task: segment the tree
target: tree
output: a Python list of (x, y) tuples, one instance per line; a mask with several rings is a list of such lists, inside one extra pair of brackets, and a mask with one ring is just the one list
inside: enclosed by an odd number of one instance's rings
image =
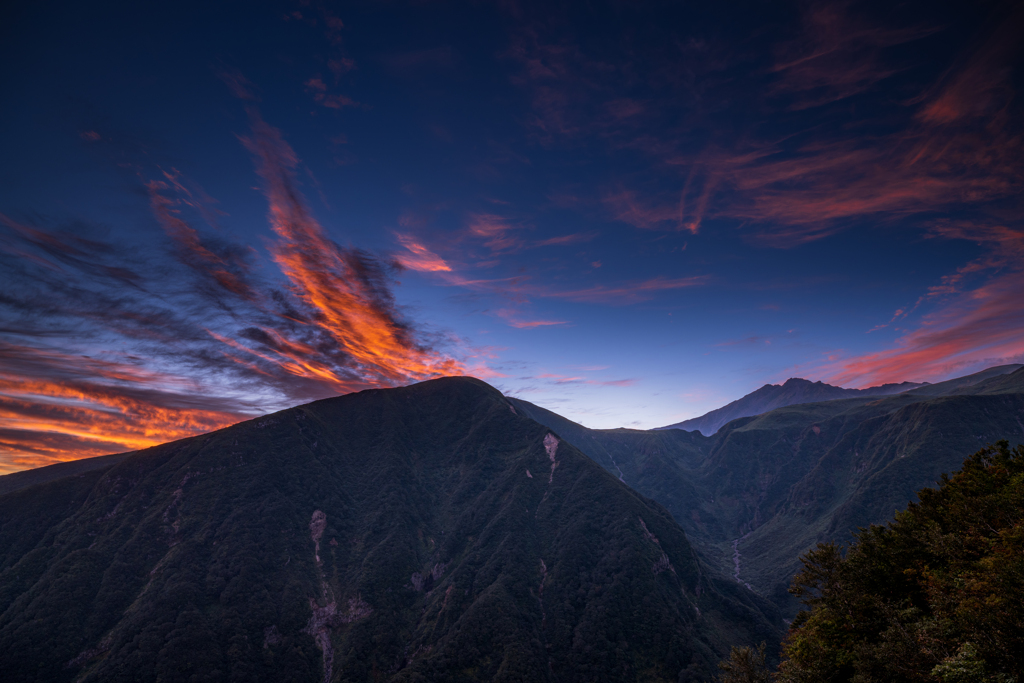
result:
[(969, 681), (1015, 683), (1024, 677), (1024, 445), (1012, 450), (1004, 440), (969, 457), (959, 472), (942, 478), (938, 488), (919, 491), (919, 503), (913, 503), (890, 524), (862, 529), (846, 552), (834, 544), (821, 544), (801, 558), (804, 566), (789, 589), (810, 608), (797, 616), (784, 643), (783, 659), (775, 680), (785, 683), (883, 683), (959, 683)]
[(769, 683), (773, 680), (770, 670), (766, 664), (766, 645), (763, 641), (757, 648), (745, 647), (732, 647), (729, 659), (719, 663), (719, 667), (722, 671), (717, 678), (718, 683)]

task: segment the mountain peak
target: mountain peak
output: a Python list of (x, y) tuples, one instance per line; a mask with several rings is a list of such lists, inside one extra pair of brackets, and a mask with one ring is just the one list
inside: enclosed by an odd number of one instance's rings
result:
[[(467, 669), (483, 680), (567, 680), (583, 670), (604, 681), (679, 680), (682, 664), (697, 678), (708, 678), (735, 638), (751, 642), (776, 635), (782, 622), (771, 605), (707, 569), (667, 510), (638, 495), (552, 430), (515, 411), (499, 391), (472, 377), (445, 377), (406, 387), (370, 390), (318, 401), (206, 434), (126, 455), (116, 463), (0, 496), (0, 546), (6, 554), (0, 601), (0, 666), (7, 680), (181, 680), (226, 666), (246, 680), (371, 680), (448, 680), (466, 680)], [(611, 655), (621, 634), (658, 634), (633, 640), (624, 654)], [(68, 612), (67, 595), (89, 596)]]
[(745, 396), (705, 415), (658, 429), (671, 429), (698, 430), (707, 437), (714, 434), (725, 424), (735, 419), (757, 415), (779, 408), (791, 405), (865, 396), (884, 396), (914, 389), (924, 385), (907, 381), (900, 384), (890, 384), (862, 389), (848, 389), (816, 381), (794, 377), (788, 379), (781, 385), (768, 384)]

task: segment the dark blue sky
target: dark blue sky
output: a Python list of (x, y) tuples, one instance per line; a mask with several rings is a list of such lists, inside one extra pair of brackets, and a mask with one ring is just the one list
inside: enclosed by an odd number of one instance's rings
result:
[(1021, 80), (1024, 14), (1018, 2), (978, 2), (531, 3), (102, 3), (37, 2), (6, 9), (0, 23), (0, 411), (0, 471), (146, 445), (314, 398), (463, 371), (593, 427), (658, 426), (701, 414), (764, 384), (799, 376), (850, 386), (939, 379), (1024, 357)]

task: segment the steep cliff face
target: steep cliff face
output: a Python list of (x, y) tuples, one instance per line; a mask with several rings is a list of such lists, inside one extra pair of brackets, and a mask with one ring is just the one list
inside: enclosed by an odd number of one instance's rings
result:
[(394, 390), (376, 390), (318, 402), (198, 437), (133, 454), (113, 464), (0, 496), (0, 667), (10, 681), (274, 680), (281, 681), (702, 680), (731, 645), (776, 638), (782, 625), (772, 605), (705, 568), (666, 509), (631, 490), (576, 449), (560, 433), (514, 411), (500, 393), (473, 379), (451, 378)]

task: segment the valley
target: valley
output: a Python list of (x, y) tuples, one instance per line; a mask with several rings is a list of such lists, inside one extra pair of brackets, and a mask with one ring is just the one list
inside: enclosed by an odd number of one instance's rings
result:
[(685, 430), (590, 430), (534, 405), (512, 398), (519, 411), (550, 427), (638, 491), (663, 504), (686, 531), (692, 542), (719, 571), (775, 602), (790, 619), (800, 605), (787, 593), (791, 578), (800, 567), (799, 556), (821, 541), (847, 542), (857, 528), (885, 522), (910, 502), (921, 487), (933, 486), (942, 474), (958, 469), (966, 454), (999, 440), (1024, 441), (1024, 368), (1013, 364), (888, 396), (867, 396), (793, 405), (730, 421), (711, 437)]

